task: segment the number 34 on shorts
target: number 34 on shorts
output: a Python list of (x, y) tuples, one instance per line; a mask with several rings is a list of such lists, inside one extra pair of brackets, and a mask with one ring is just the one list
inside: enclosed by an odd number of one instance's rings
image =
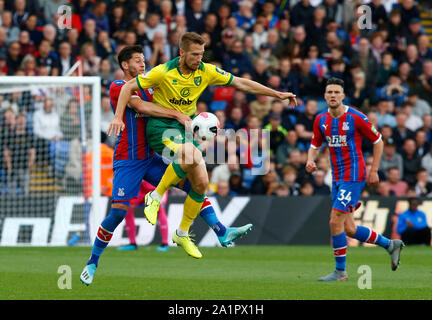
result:
[(360, 182), (340, 181), (338, 182), (333, 182), (332, 187), (332, 197), (333, 209), (345, 213), (352, 212), (356, 209), (360, 199), (361, 193), (365, 185), (365, 181)]

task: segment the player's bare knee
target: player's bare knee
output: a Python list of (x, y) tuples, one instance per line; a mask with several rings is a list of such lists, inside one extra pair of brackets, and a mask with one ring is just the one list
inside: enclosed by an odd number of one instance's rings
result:
[(200, 194), (205, 194), (208, 186), (209, 180), (207, 176), (202, 176), (193, 186), (194, 191)]

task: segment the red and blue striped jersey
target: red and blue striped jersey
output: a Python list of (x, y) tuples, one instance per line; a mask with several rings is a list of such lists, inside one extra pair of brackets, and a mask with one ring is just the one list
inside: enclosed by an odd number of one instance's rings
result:
[[(148, 158), (154, 155), (154, 151), (152, 151), (146, 140), (146, 126), (147, 116), (139, 113), (135, 110), (133, 108), (127, 107), (123, 116), (123, 120), (125, 127), (118, 137), (116, 143), (114, 154), (114, 161), (119, 160), (135, 160)], [(110, 86), (109, 91), (109, 95), (112, 109), (115, 114), (120, 93), (122, 87), (126, 82), (123, 80), (114, 80)], [(152, 102), (152, 93), (148, 90), (141, 90), (136, 92), (132, 97), (138, 97), (145, 101)]]
[(317, 149), (321, 146), (324, 141), (327, 143), (330, 153), (330, 158), (332, 167), (333, 181), (365, 181), (367, 177), (365, 161), (362, 152), (362, 139), (365, 137), (374, 144), (381, 140), (381, 135), (364, 114), (350, 107), (346, 106), (345, 112), (339, 118), (333, 118), (328, 110), (317, 115), (314, 121), (313, 132), (311, 147)]

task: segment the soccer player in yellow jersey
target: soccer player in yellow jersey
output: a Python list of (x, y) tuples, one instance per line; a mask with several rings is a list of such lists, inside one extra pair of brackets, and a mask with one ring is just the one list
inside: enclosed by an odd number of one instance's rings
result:
[[(180, 38), (180, 56), (164, 64), (159, 65), (152, 69), (146, 74), (140, 75), (126, 83), (121, 90), (114, 119), (111, 124), (108, 133), (118, 135), (124, 127), (122, 119), (125, 108), (133, 92), (141, 89), (154, 88), (153, 103), (168, 108), (177, 110), (193, 118), (195, 116), (197, 99), (208, 85), (219, 85), (232, 86), (238, 90), (258, 95), (265, 95), (275, 97), (282, 100), (289, 99), (291, 107), (296, 105), (296, 98), (294, 94), (287, 92), (279, 92), (251, 80), (237, 77), (210, 64), (201, 62), (204, 51), (204, 40), (199, 34), (192, 32), (187, 32)], [(165, 192), (178, 183), (187, 176), (192, 184), (192, 188), (187, 197), (184, 204), (184, 212), (179, 228), (174, 232), (172, 241), (183, 247), (188, 254), (196, 258), (201, 258), (202, 255), (188, 234), (190, 226), (198, 214), (204, 200), (204, 195), (209, 181), (205, 164), (199, 144), (193, 139), (186, 139), (185, 128), (179, 122), (164, 118), (150, 118), (147, 124), (146, 134), (148, 142), (153, 150), (162, 155), (166, 154), (167, 150), (175, 153), (177, 157), (167, 168), (159, 184), (154, 191), (146, 195), (144, 214), (151, 224), (155, 224), (161, 199)]]

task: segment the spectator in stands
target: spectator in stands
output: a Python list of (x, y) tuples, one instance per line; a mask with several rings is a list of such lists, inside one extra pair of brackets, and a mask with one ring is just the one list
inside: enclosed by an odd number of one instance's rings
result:
[(103, 30), (98, 33), (97, 37), (97, 41), (95, 45), (97, 56), (101, 57), (103, 59), (107, 58), (110, 55), (115, 53), (116, 46), (115, 42), (111, 39), (109, 37), (109, 33), (106, 31), (104, 31)]
[(233, 99), (227, 103), (226, 107), (225, 108), (225, 113), (227, 114), (231, 114), (231, 110), (236, 107), (238, 107), (242, 109), (242, 113), (244, 118), (247, 118), (250, 113), (250, 109), (248, 101), (246, 99), (246, 95), (243, 91), (236, 90), (233, 95)]
[(398, 75), (393, 73), (389, 77), (388, 84), (381, 88), (379, 92), (379, 96), (382, 98), (393, 100), (396, 106), (400, 106), (406, 99), (406, 97), (408, 93), (408, 87), (405, 85), (401, 83), (401, 79)]
[(422, 197), (431, 197), (432, 195), (432, 182), (429, 181), (429, 177), (428, 172), (425, 168), (420, 168), (417, 173), (417, 181), (415, 185), (415, 189), (417, 196)]
[(291, 64), (289, 60), (290, 59), (285, 58), (280, 60), (279, 67), (278, 75), (280, 76), (281, 82), (281, 88), (285, 91), (294, 93), (297, 97), (297, 101), (299, 105), (303, 104), (301, 99), (302, 98), (298, 96), (299, 92), (298, 83), (297, 78), (294, 72), (292, 72), (291, 68)]
[(424, 131), (426, 134), (426, 138), (429, 143), (432, 142), (432, 114), (424, 114), (422, 120), (423, 120), (423, 124), (422, 128), (418, 129)]
[(243, 0), (239, 2), (239, 10), (235, 12), (234, 12), (233, 16), (237, 19), (238, 23), (238, 27), (239, 27), (247, 31), (251, 30), (256, 21), (256, 19), (253, 13), (253, 2), (249, 0)]
[(409, 209), (398, 215), (397, 232), (401, 237), (404, 243), (408, 245), (419, 244), (423, 244), (429, 246), (431, 245), (431, 231), (427, 223), (426, 214), (422, 211), (418, 210), (418, 206), (419, 202), (418, 198), (409, 198)]
[(269, 66), (268, 61), (267, 63), (266, 59), (260, 57), (253, 62), (254, 64), (254, 68), (251, 75), (254, 80), (264, 85), (266, 85), (269, 77), (269, 71), (268, 73)]
[(313, 18), (314, 11), (314, 7), (311, 5), (310, 0), (301, 0), (295, 5), (294, 6), (290, 12), (290, 19), (292, 26), (296, 27), (300, 25), (304, 24), (305, 21), (311, 21)]
[(299, 91), (300, 96), (304, 99), (310, 98), (317, 99), (322, 97), (323, 81), (323, 77), (318, 77), (312, 73), (311, 68), (311, 63), (309, 59), (303, 59), (301, 64), (300, 69), (297, 74), (298, 81)]
[(428, 142), (427, 135), (426, 131), (420, 130), (419, 129), (416, 133), (415, 138), (417, 150), (416, 151), (417, 155), (421, 158), (422, 158), (427, 154), (430, 149), (431, 144), (432, 143)]
[(250, 103), (250, 109), (251, 115), (253, 115), (257, 117), (260, 121), (262, 121), (264, 117), (268, 114), (271, 109), (272, 103), (271, 98), (266, 96), (258, 95), (255, 100)]
[(406, 113), (407, 119), (405, 125), (408, 129), (414, 132), (423, 126), (423, 122), (421, 118), (418, 116), (412, 113), (413, 107), (413, 105), (408, 101), (406, 101), (402, 103), (402, 112)]
[(41, 8), (43, 8), (43, 17), (46, 24), (48, 24), (53, 23), (53, 19), (56, 14), (57, 14), (59, 7), (60, 7), (64, 5), (68, 5), (68, 1), (66, 0), (40, 0), (39, 3)]
[(21, 64), (23, 58), (20, 53), (21, 48), (19, 42), (12, 42), (9, 46), (6, 60), (7, 70), (7, 75), (13, 75), (19, 68)]
[(401, 155), (397, 152), (396, 151), (396, 147), (392, 138), (388, 138), (390, 139), (384, 141), (384, 151), (379, 166), (379, 171), (383, 174), (385, 175), (388, 171), (390, 169), (395, 167), (398, 168), (400, 174), (403, 176), (403, 159)]
[(45, 98), (43, 109), (39, 110), (34, 113), (33, 120), (33, 126), (34, 134), (39, 138), (46, 140), (52, 141), (56, 141), (64, 137), (60, 128), (60, 118), (58, 114), (54, 109), (53, 98)]
[(326, 44), (326, 40), (325, 38), (327, 31), (325, 27), (326, 23), (326, 12), (324, 7), (319, 6), (314, 9), (313, 18), (314, 19), (308, 20), (307, 19), (305, 23), (306, 27), (306, 32), (308, 36), (307, 40), (309, 45), (309, 50), (311, 45), (316, 46), (318, 52), (324, 50)]
[(391, 52), (390, 51), (386, 51), (382, 53), (381, 58), (381, 63), (378, 68), (378, 77), (377, 84), (376, 84), (378, 88), (385, 86), (387, 84), (390, 74), (396, 73), (396, 69), (394, 65), (393, 56)]
[(230, 115), (227, 119), (225, 124), (225, 128), (228, 129), (232, 129), (236, 131), (246, 126), (246, 122), (243, 116), (242, 109), (238, 107), (234, 107), (231, 111)]
[(95, 47), (92, 42), (87, 42), (82, 45), (81, 50), (81, 55), (83, 67), (83, 73), (84, 75), (93, 76), (97, 74), (99, 70), (100, 66), (101, 57), (97, 56)]
[(251, 189), (250, 190), (252, 194), (259, 195), (270, 195), (276, 190), (278, 185), (277, 176), (276, 172), (272, 170), (269, 171), (269, 172), (264, 175), (260, 175), (255, 178), (251, 185)]
[(57, 76), (59, 73), (59, 65), (58, 58), (57, 54), (53, 51), (51, 45), (49, 41), (45, 39), (42, 39), (39, 45), (36, 59), (38, 67), (39, 66), (43, 66), (47, 67), (48, 73), (49, 75), (53, 76)]
[(27, 54), (31, 54), (33, 55), (36, 51), (36, 47), (32, 41), (31, 41), (29, 32), (25, 30), (22, 30), (19, 35), (19, 39), (18, 41), (20, 44), (21, 49), (20, 53), (22, 56), (26, 56)]
[(230, 189), (228, 181), (220, 181), (217, 185), (217, 195), (221, 197), (224, 197), (232, 194), (230, 194)]
[(78, 40), (80, 44), (81, 45), (88, 42), (95, 43), (96, 43), (97, 39), (97, 35), (96, 24), (95, 20), (93, 19), (88, 18), (83, 25), (84, 25), (82, 32), (80, 32), (79, 38)]
[(216, 185), (221, 181), (229, 181), (229, 179), (231, 175), (234, 171), (236, 171), (240, 170), (239, 161), (239, 160), (236, 154), (229, 154), (226, 163), (218, 165), (213, 169), (212, 174), (210, 181), (212, 183)]
[(268, 35), (268, 33), (266, 30), (264, 25), (260, 23), (256, 23), (253, 28), (252, 36), (254, 45), (254, 49), (257, 51), (259, 51), (262, 44), (266, 43)]
[(25, 26), (21, 29), (29, 32), (31, 42), (38, 46), (43, 36), (41, 31), (39, 29), (38, 31), (37, 22), (37, 15), (35, 14), (30, 14), (25, 23)]
[(419, 97), (425, 100), (430, 104), (428, 105), (432, 105), (432, 60), (427, 60), (423, 62), (423, 72), (419, 77), (418, 79), (420, 83), (419, 92)]
[(19, 27), (13, 25), (12, 14), (10, 11), (3, 11), (3, 12), (1, 16), (2, 27), (6, 32), (7, 44), (18, 41), (18, 39), (20, 31)]
[(33, 55), (29, 54), (27, 54), (23, 59), (21, 65), (19, 69), (23, 71), (26, 76), (36, 76), (37, 74), (37, 69), (36, 60)]
[(422, 158), (421, 163), (421, 167), (427, 170), (428, 174), (428, 181), (431, 182), (432, 182), (432, 146), (431, 148), (427, 154)]
[(396, 167), (392, 167), (387, 170), (387, 181), (385, 181), (386, 184), (390, 192), (396, 196), (403, 196), (405, 195), (408, 188), (408, 186), (407, 182), (400, 180), (401, 179), (401, 175), (399, 169)]
[(18, 187), (22, 195), (29, 195), (30, 169), (34, 165), (36, 152), (35, 149), (35, 142), (31, 134), (27, 129), (27, 125), (26, 116), (21, 114), (16, 117), (16, 128), (1, 138), (4, 143), (4, 156), (7, 172), (6, 182), (8, 190), (8, 194), (12, 195), (18, 193)]
[(366, 74), (362, 71), (356, 71), (353, 77), (353, 88), (347, 92), (348, 97), (349, 95), (351, 105), (363, 111), (368, 110), (368, 105), (374, 105), (376, 101), (375, 92), (375, 87), (369, 85), (366, 81)]
[(359, 40), (358, 47), (358, 52), (355, 53), (353, 57), (353, 63), (359, 63), (362, 70), (366, 75), (366, 80), (368, 84), (375, 85), (376, 83), (376, 76), (378, 72), (378, 64), (370, 49), (370, 42), (368, 38), (364, 37)]
[(331, 191), (329, 186), (325, 183), (325, 174), (323, 170), (318, 169), (314, 172), (313, 177), (313, 185), (314, 191), (313, 195), (330, 195)]
[(421, 118), (426, 114), (431, 114), (431, 108), (428, 102), (424, 100), (419, 98), (418, 90), (416, 89), (412, 89), (408, 91), (407, 100), (413, 107), (411, 114), (417, 116)]
[(80, 126), (79, 107), (79, 103), (77, 99), (73, 98), (69, 100), (67, 105), (66, 110), (60, 117), (60, 128), (62, 132), (62, 139), (66, 141), (70, 141), (74, 139), (79, 139), (80, 135)]
[(300, 114), (295, 125), (295, 129), (298, 135), (300, 142), (307, 146), (310, 141), (313, 135), (313, 125), (315, 117), (317, 114), (317, 101), (313, 99), (309, 99), (306, 103), (305, 108), (305, 112)]
[(243, 185), (243, 180), (242, 175), (240, 170), (234, 170), (236, 171), (232, 171), (229, 180), (229, 185), (231, 193), (231, 194), (236, 195), (244, 195), (249, 193), (249, 192)]
[(251, 62), (247, 56), (243, 52), (243, 44), (241, 40), (235, 40), (227, 54), (224, 58), (222, 65), (223, 69), (231, 73), (236, 76), (239, 76), (245, 73), (250, 73), (254, 70)]
[(64, 76), (71, 69), (74, 64), (75, 60), (75, 58), (72, 54), (72, 48), (70, 43), (66, 41), (65, 41), (61, 43), (60, 43), (58, 51), (59, 53), (58, 66), (59, 64), (59, 75)]
[(13, 109), (8, 107), (9, 108), (2, 108), (1, 128), (1, 132), (0, 132), (2, 136), (14, 132), (16, 124), (16, 114)]
[[(26, 0), (14, 0), (14, 7), (12, 21), (13, 19), (13, 25), (18, 27), (21, 29), (25, 24), (25, 22), (28, 17), (30, 13), (29, 9), (27, 6)], [(29, 1), (27, 0), (27, 2), (31, 2)]]
[(107, 5), (104, 1), (100, 0), (96, 0), (93, 6), (93, 9), (82, 16), (82, 23), (86, 24), (84, 23), (88, 19), (92, 19), (95, 21), (96, 25), (96, 32), (105, 31), (109, 33), (110, 33), (110, 30), (109, 19), (106, 13), (107, 7)]
[(153, 67), (165, 63), (175, 57), (170, 56), (169, 46), (166, 42), (162, 33), (163, 32), (156, 32), (153, 37), (153, 40), (149, 44), (144, 46), (144, 55), (149, 67)]
[(397, 147), (397, 151), (402, 154), (403, 147), (402, 149), (403, 144), (406, 139), (413, 139), (414, 137), (414, 132), (407, 128), (406, 125), (407, 116), (403, 111), (399, 111), (396, 115), (396, 126), (393, 130), (393, 138), (395, 143)]
[(312, 183), (312, 182), (306, 180), (301, 183), (300, 190), (300, 195), (303, 196), (311, 196), (315, 194), (314, 191), (314, 187)]
[(394, 104), (392, 100), (388, 100), (388, 99), (383, 98), (379, 100), (376, 114), (378, 122), (378, 127), (381, 128), (386, 125), (392, 128), (396, 127), (396, 117), (392, 114), (394, 111)]
[(380, 129), (383, 141), (387, 141), (388, 139), (392, 139), (393, 135), (393, 131), (391, 127), (387, 125), (383, 125), (385, 126), (380, 127)]
[(406, 43), (409, 45), (412, 44), (417, 44), (419, 36), (422, 34), (421, 28), (422, 28), (421, 24), (421, 20), (418, 18), (413, 18), (409, 20), (408, 28), (405, 32)]
[(415, 140), (411, 139), (405, 139), (403, 146), (403, 151), (402, 155), (404, 160), (404, 165), (403, 180), (407, 182), (407, 183), (411, 185), (415, 183), (416, 175), (420, 167), (421, 163), (421, 159), (416, 152), (416, 145)]
[(381, 2), (381, 0), (373, 0), (367, 5), (371, 8), (372, 14), (372, 21), (374, 28), (376, 28), (386, 23), (388, 19), (387, 14), (385, 8)]
[(296, 169), (289, 165), (288, 165), (283, 168), (282, 173), (282, 183), (287, 186), (289, 190), (289, 194), (292, 196), (296, 196), (300, 194), (300, 185), (297, 181), (297, 173)]
[(185, 16), (187, 21), (188, 27), (188, 31), (196, 32), (200, 32), (204, 27), (205, 16), (206, 14), (203, 7), (203, 0), (192, 0), (190, 4), (191, 8), (186, 10)]
[(277, 113), (271, 113), (269, 116), (269, 123), (262, 128), (270, 132), (270, 151), (273, 159), (279, 146), (284, 142), (287, 131), (281, 124), (282, 123), (282, 119), (281, 114)]
[(427, 60), (431, 60), (432, 58), (432, 47), (431, 49), (430, 44), (429, 37), (425, 34), (418, 36), (418, 43), (417, 41), (418, 47), (418, 52), (420, 60), (423, 62)]

